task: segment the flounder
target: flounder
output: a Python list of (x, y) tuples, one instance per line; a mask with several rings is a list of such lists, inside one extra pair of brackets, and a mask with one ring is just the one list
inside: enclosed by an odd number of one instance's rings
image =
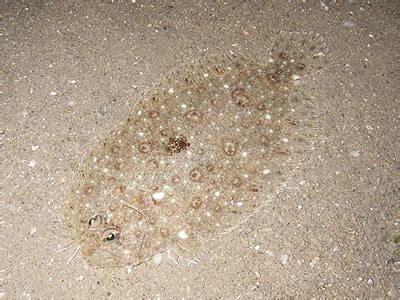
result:
[(296, 83), (299, 78), (323, 68), (328, 62), (326, 46), (318, 34), (310, 33), (287, 34), (281, 33), (268, 55), (269, 59), (265, 64), (249, 57), (230, 54), (220, 54), (200, 59), (171, 73), (148, 91), (134, 106), (126, 119), (92, 150), (77, 174), (66, 205), (65, 218), (72, 239), (80, 244), (83, 256), (90, 265), (98, 267), (114, 267), (136, 265), (169, 248), (195, 255), (197, 245), (202, 241), (216, 237), (239, 224), (263, 208), (274, 195), (289, 181), (294, 171), (307, 157), (307, 152), (314, 139), (318, 122), (313, 102)]

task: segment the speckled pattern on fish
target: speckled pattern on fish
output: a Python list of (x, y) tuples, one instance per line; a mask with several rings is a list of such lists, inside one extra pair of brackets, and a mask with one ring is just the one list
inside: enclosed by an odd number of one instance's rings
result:
[(294, 172), (307, 158), (307, 150), (312, 144), (318, 124), (312, 98), (299, 85), (299, 79), (326, 66), (328, 61), (325, 45), (317, 33), (280, 33), (268, 56), (270, 62), (264, 65), (251, 58), (229, 54), (221, 54), (201, 59), (170, 74), (146, 93), (132, 109), (127, 119), (107, 136), (89, 155), (77, 176), (66, 206), (66, 219), (73, 240), (80, 244), (83, 255), (92, 266), (113, 267), (140, 264), (156, 254), (172, 248), (184, 257), (194, 257), (198, 243), (213, 238), (238, 225), (260, 210), (290, 179)]

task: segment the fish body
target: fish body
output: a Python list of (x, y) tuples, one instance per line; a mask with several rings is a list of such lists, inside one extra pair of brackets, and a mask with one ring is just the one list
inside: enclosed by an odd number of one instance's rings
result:
[(152, 88), (135, 104), (125, 121), (102, 140), (87, 157), (75, 179), (66, 207), (65, 220), (73, 239), (81, 245), (83, 257), (93, 266), (106, 267), (137, 265), (172, 247), (178, 252), (193, 253), (202, 241), (213, 238), (238, 225), (263, 208), (291, 177), (295, 169), (300, 166), (313, 139), (317, 122), (312, 100), (299, 90), (296, 84), (299, 78), (323, 68), (327, 63), (325, 46), (318, 34), (284, 34), (276, 39), (275, 48), (271, 50), (269, 63), (263, 65), (254, 59), (230, 54), (212, 56), (188, 65), (168, 75)]

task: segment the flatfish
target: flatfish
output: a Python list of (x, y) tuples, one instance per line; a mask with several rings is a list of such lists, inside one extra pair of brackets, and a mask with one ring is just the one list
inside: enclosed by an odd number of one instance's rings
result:
[(307, 158), (307, 151), (315, 138), (315, 131), (318, 125), (313, 98), (307, 95), (298, 83), (299, 78), (316, 72), (328, 64), (327, 51), (321, 37), (314, 33), (279, 33), (270, 52), (265, 51), (268, 58), (264, 64), (248, 55), (219, 54), (204, 58), (180, 68), (166, 76), (137, 101), (125, 121), (105, 137), (90, 153), (77, 173), (65, 209), (65, 222), (74, 241), (80, 244), (82, 256), (94, 267), (115, 267), (137, 265), (170, 248), (190, 256), (202, 241), (214, 238), (239, 224), (261, 210), (290, 180), (295, 171)]

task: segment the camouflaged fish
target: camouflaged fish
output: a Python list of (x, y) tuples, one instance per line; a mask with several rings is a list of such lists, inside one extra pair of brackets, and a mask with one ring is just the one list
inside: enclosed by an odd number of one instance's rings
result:
[(312, 99), (304, 95), (296, 83), (300, 77), (313, 73), (327, 65), (326, 49), (320, 35), (312, 33), (280, 34), (268, 56), (268, 63), (263, 64), (254, 59), (230, 54), (215, 55), (198, 61), (170, 74), (146, 93), (134, 106), (125, 121), (92, 150), (76, 177), (66, 206), (65, 219), (72, 239), (80, 244), (83, 256), (90, 265), (97, 267), (112, 267), (137, 265), (170, 248), (195, 255), (197, 245), (203, 240), (211, 239), (244, 221), (267, 204), (269, 199), (277, 193), (307, 157), (307, 151), (312, 143), (317, 122)]

